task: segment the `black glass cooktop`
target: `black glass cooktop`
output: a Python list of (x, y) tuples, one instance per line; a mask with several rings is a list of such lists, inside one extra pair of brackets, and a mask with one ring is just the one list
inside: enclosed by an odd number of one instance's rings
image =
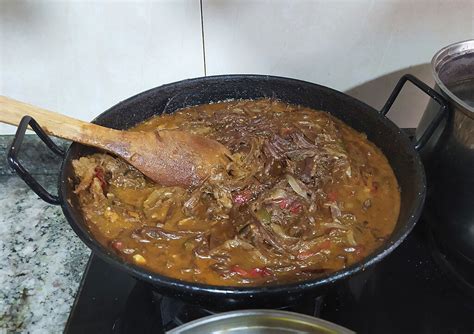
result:
[[(347, 281), (321, 297), (303, 301), (296, 307), (287, 310), (313, 315), (325, 319), (361, 333), (474, 333), (474, 298), (466, 288), (456, 283), (440, 263), (443, 256), (431, 237), (427, 224), (421, 221), (405, 241), (390, 255), (374, 268), (363, 273)], [(87, 267), (64, 333), (162, 333), (185, 322), (212, 314), (212, 312), (183, 303), (176, 299), (161, 296), (153, 292), (147, 284), (136, 280), (92, 255)]]

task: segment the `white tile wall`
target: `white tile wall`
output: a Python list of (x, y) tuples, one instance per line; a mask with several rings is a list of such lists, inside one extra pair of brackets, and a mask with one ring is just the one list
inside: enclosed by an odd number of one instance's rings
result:
[(294, 76), (344, 90), (381, 75), (408, 66), (428, 62), (439, 48), (452, 42), (472, 37), (473, 1), (415, 1), (404, 0), (392, 1), (356, 0), (334, 1), (325, 0), (315, 1), (277, 1), (273, 0), (251, 1), (230, 1), (204, 0), (204, 23), (208, 74), (236, 72), (267, 73)]
[[(223, 0), (202, 0), (207, 74), (242, 73), (272, 74), (304, 79), (345, 91), (379, 108), (399, 76), (411, 70), (430, 82), (429, 60), (438, 49), (452, 42), (474, 37), (474, 0), (441, 1), (437, 0), (346, 0), (290, 1), (268, 0), (253, 1)], [(87, 120), (121, 100), (136, 93), (161, 84), (204, 74), (199, 0), (161, 1), (123, 1), (101, 0), (90, 1), (0, 0), (0, 94), (9, 96)], [(426, 101), (417, 93), (409, 89), (392, 115), (400, 126), (415, 126)], [(13, 128), (0, 125), (0, 133), (12, 133)]]
[[(41, 1), (0, 0), (0, 94), (5, 95), (89, 121), (95, 116), (121, 100), (147, 89), (166, 83), (204, 75), (199, 0), (184, 1)], [(0, 133), (12, 133), (13, 127), (1, 126)]]

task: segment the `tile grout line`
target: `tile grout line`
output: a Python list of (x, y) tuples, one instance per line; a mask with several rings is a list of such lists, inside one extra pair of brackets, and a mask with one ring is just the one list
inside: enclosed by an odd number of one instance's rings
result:
[(201, 24), (201, 28), (202, 46), (203, 61), (204, 71), (204, 76), (207, 76), (206, 54), (205, 49), (205, 39), (204, 28), (203, 11), (203, 7), (202, 0), (200, 0), (200, 8)]

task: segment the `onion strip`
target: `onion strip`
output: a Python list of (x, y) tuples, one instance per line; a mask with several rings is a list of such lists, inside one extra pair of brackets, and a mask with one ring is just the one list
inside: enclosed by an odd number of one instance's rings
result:
[(356, 246), (357, 244), (355, 240), (353, 231), (352, 230), (348, 230), (346, 236), (347, 234), (347, 239), (350, 245), (352, 246)]
[(286, 174), (286, 179), (287, 177), (288, 182), (291, 187), (295, 192), (306, 200), (310, 200), (309, 199), (306, 192), (304, 191), (298, 183), (298, 182), (292, 175), (288, 174)]

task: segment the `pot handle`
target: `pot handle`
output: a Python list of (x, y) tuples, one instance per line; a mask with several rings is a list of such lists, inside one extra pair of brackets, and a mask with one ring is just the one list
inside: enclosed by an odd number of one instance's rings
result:
[(422, 135), (417, 139), (415, 143), (414, 148), (418, 151), (424, 147), (433, 133), (439, 125), (444, 116), (447, 115), (448, 103), (443, 96), (414, 76), (409, 74), (405, 74), (405, 75), (401, 77), (382, 109), (379, 113), (385, 116), (388, 112), (402, 89), (405, 83), (409, 81), (428, 95), (436, 102), (440, 105), (440, 109), (437, 114), (426, 128)]
[(12, 143), (8, 151), (8, 162), (10, 166), (30, 187), (40, 198), (49, 203), (56, 205), (60, 204), (60, 199), (58, 195), (52, 195), (41, 185), (36, 180), (23, 166), (18, 159), (18, 155), (28, 126), (30, 126), (33, 130), (46, 145), (49, 149), (59, 156), (64, 158), (65, 152), (55, 144), (33, 118), (29, 116), (24, 116), (20, 122)]

